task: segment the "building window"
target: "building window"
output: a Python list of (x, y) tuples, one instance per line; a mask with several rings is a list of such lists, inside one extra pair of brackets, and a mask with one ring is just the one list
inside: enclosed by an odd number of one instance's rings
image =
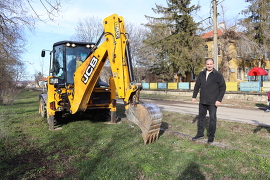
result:
[(268, 76), (264, 76), (264, 81), (268, 81), (270, 78), (270, 69), (264, 69), (268, 72)]
[(268, 60), (269, 62), (269, 53), (267, 52), (265, 52), (265, 60)]
[(242, 80), (242, 72), (243, 68), (242, 67), (238, 67), (237, 72), (237, 78), (238, 80)]
[(255, 80), (255, 76), (248, 76), (248, 72), (252, 69), (249, 67), (238, 67), (237, 72), (237, 79), (240, 80), (244, 80), (253, 81)]
[(247, 67), (245, 68), (244, 69), (244, 80), (248, 80), (248, 75), (247, 75), (250, 70), (251, 69)]
[(205, 58), (208, 58), (208, 45), (206, 45), (204, 46)]

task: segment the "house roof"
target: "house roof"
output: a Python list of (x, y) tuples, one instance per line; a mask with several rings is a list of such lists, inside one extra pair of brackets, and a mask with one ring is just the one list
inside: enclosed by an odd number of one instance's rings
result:
[(45, 77), (40, 79), (38, 80), (40, 81), (47, 81), (47, 77)]
[[(202, 36), (203, 39), (212, 38), (213, 38), (214, 34), (214, 31), (209, 31), (211, 32), (204, 33)], [(217, 29), (218, 35), (218, 36), (223, 34), (222, 30), (221, 29)]]

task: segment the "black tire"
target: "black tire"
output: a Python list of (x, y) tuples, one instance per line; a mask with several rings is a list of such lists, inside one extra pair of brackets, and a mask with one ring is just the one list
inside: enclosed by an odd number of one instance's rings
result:
[(43, 99), (41, 98), (40, 97), (39, 106), (39, 112), (42, 118), (46, 118), (47, 114), (46, 109), (46, 105)]

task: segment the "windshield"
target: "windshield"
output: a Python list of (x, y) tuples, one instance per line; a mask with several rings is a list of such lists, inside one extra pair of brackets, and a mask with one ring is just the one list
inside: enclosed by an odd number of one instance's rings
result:
[(85, 61), (90, 51), (91, 50), (84, 45), (77, 45), (74, 47), (66, 47), (66, 55), (67, 73), (67, 83), (73, 84), (74, 82), (74, 81), (73, 77), (74, 73), (79, 66)]
[(86, 45), (76, 45), (75, 47), (67, 46), (62, 44), (54, 47), (52, 62), (51, 67), (51, 75), (55, 77), (59, 77), (60, 83), (64, 83), (65, 82), (65, 78), (64, 71), (66, 72), (66, 83), (73, 84), (74, 82), (73, 75), (76, 70), (86, 59), (90, 51), (90, 48), (87, 48)]

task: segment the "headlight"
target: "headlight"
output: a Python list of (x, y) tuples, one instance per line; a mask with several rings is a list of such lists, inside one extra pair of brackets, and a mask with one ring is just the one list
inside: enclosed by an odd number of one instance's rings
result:
[(57, 84), (58, 82), (58, 78), (55, 78), (53, 77), (49, 79), (49, 83), (52, 84)]

